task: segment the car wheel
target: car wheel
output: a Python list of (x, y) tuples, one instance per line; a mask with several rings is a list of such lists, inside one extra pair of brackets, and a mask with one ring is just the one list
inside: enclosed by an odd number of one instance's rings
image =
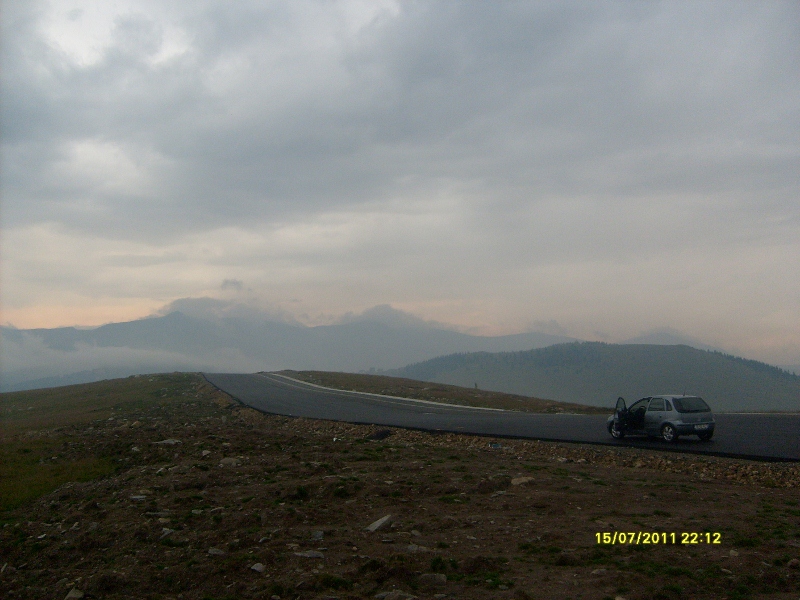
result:
[(609, 427), (609, 431), (612, 437), (616, 439), (622, 439), (625, 437), (625, 433), (619, 426), (619, 424), (614, 423)]
[(698, 435), (699, 439), (703, 441), (707, 441), (711, 439), (713, 435), (713, 431), (711, 432), (707, 432), (699, 433)]
[(661, 436), (663, 440), (669, 443), (675, 442), (678, 438), (678, 434), (674, 427), (668, 423), (661, 428)]

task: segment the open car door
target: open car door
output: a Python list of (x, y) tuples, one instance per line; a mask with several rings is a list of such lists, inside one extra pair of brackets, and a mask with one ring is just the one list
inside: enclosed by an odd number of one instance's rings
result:
[(622, 397), (619, 397), (616, 404), (614, 419), (611, 428), (611, 435), (616, 439), (621, 439), (625, 437), (625, 432), (628, 412), (625, 401)]

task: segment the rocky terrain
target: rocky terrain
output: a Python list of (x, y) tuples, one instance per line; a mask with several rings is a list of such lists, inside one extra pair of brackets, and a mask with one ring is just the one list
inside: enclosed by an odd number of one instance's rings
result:
[[(5, 508), (0, 529), (0, 596), (11, 599), (236, 599), (376, 598), (386, 600), (418, 598), (571, 598), (575, 599), (800, 598), (800, 466), (793, 463), (762, 463), (637, 450), (439, 434), (263, 415), (240, 406), (196, 376), (153, 376), (133, 390), (147, 401), (120, 400), (90, 418), (27, 430), (18, 423), (2, 437), (4, 452), (34, 456), (42, 470), (94, 459), (108, 474), (62, 483), (44, 495)], [(603, 544), (603, 534), (632, 533), (676, 534), (678, 544)], [(0, 401), (8, 416), (28, 397), (16, 396)], [(687, 541), (720, 542), (681, 544), (681, 533), (702, 533)], [(5, 469), (0, 476), (10, 482), (17, 475)]]

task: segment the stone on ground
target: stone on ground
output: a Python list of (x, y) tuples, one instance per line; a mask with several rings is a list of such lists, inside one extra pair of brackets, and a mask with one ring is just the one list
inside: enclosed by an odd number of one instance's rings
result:
[(391, 523), (392, 517), (391, 513), (375, 521), (366, 527), (366, 531), (374, 532), (379, 530), (385, 526)]

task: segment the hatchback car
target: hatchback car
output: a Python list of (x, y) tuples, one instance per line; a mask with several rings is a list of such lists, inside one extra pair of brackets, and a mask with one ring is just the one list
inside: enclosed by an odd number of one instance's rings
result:
[(712, 438), (715, 428), (715, 422), (711, 409), (701, 397), (681, 395), (662, 395), (643, 398), (626, 407), (623, 397), (618, 399), (615, 411), (607, 420), (607, 429), (614, 439), (623, 439), (626, 435), (637, 434), (651, 436), (659, 436), (669, 443), (674, 442), (682, 435), (697, 435), (701, 440), (706, 441)]

